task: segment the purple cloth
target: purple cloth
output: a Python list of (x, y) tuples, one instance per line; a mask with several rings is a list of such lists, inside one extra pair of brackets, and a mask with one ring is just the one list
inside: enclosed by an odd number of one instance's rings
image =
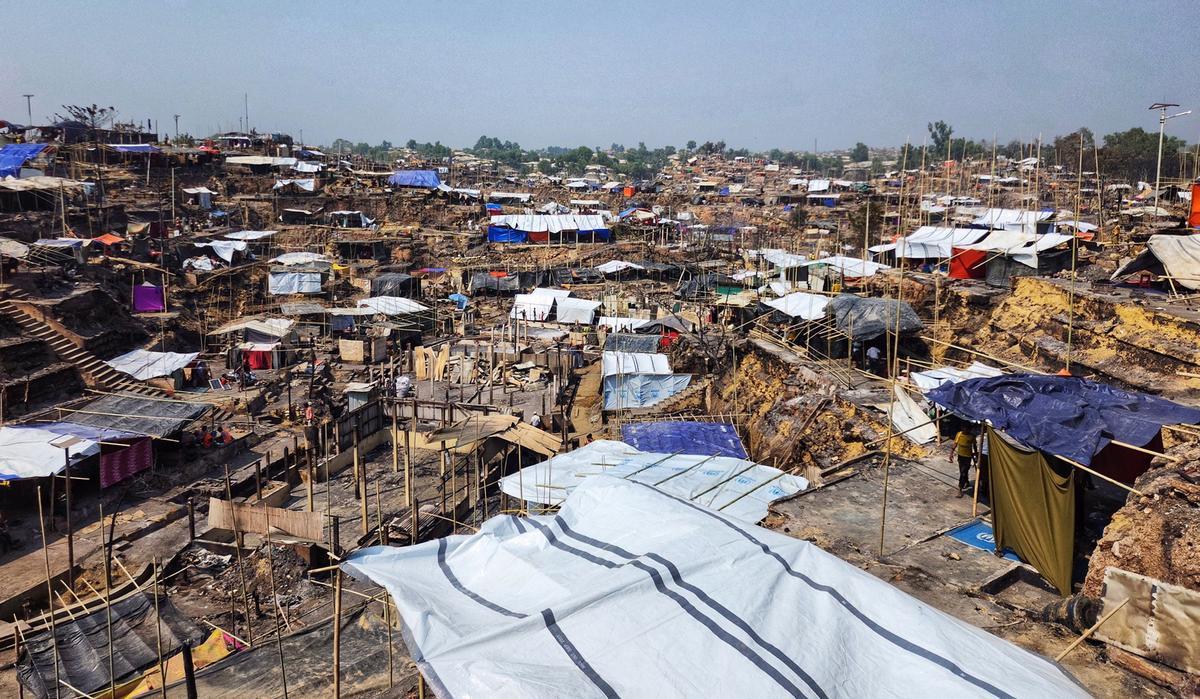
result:
[(136, 312), (156, 312), (165, 310), (163, 291), (161, 287), (150, 285), (142, 285), (133, 287), (133, 310)]

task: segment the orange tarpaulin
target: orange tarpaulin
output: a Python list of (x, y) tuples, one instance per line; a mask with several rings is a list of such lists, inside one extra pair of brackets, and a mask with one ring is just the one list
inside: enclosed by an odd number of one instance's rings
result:
[[(218, 661), (245, 647), (233, 637), (219, 630), (213, 630), (204, 643), (192, 649), (193, 665), (197, 670)], [(162, 680), (159, 666), (154, 666), (138, 677), (116, 686), (114, 695), (119, 699), (126, 697), (136, 697), (161, 688)], [(181, 652), (163, 661), (168, 685), (184, 678), (183, 657)], [(93, 695), (97, 699), (110, 699), (111, 695), (109, 691)]]
[(92, 239), (95, 242), (106, 246), (124, 242), (124, 239), (111, 233), (106, 233), (102, 235)]

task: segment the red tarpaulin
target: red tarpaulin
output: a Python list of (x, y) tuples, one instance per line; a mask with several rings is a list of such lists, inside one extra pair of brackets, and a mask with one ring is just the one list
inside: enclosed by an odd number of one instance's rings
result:
[(988, 253), (984, 251), (952, 248), (952, 255), (949, 268), (949, 277), (959, 279), (982, 279), (985, 275), (985, 263)]
[(529, 241), (539, 243), (547, 243), (549, 240), (549, 231), (541, 231), (539, 232), (528, 232), (527, 236)]
[(271, 357), (271, 351), (267, 350), (263, 351), (257, 350), (248, 350), (244, 353), (251, 369), (257, 370), (266, 369), (270, 369), (272, 364)]
[(102, 488), (107, 488), (151, 467), (152, 463), (152, 447), (150, 438), (143, 438), (128, 443), (128, 446), (102, 445), (100, 460), (100, 483)]

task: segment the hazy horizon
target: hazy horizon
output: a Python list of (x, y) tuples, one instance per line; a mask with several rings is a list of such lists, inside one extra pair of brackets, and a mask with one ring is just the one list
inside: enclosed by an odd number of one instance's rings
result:
[[(1170, 39), (1190, 13), (1185, 6), (1151, 2), (1132, 10), (1116, 3), (901, 3), (878, 6), (832, 7), (778, 3), (615, 3), (581, 6), (558, 3), (352, 4), (345, 6), (172, 2), (20, 4), (6, 9), (6, 24), (40, 49), (26, 49), (0, 82), (0, 119), (26, 121), (25, 93), (33, 93), (34, 122), (42, 123), (66, 104), (114, 105), (121, 120), (157, 120), (159, 133), (174, 134), (173, 114), (180, 113), (179, 131), (197, 136), (236, 129), (248, 93), (250, 125), (262, 131), (284, 131), (309, 143), (438, 141), (454, 147), (470, 147), (483, 134), (537, 148), (552, 146), (667, 145), (724, 140), (731, 148), (805, 150), (847, 149), (859, 141), (878, 148), (924, 141), (927, 121), (945, 120), (965, 138), (1033, 141), (1090, 127), (1098, 136), (1133, 127), (1158, 128), (1150, 103), (1163, 100), (1200, 108), (1191, 42)], [(1169, 122), (1168, 132), (1193, 143), (1200, 137), (1200, 115)]]

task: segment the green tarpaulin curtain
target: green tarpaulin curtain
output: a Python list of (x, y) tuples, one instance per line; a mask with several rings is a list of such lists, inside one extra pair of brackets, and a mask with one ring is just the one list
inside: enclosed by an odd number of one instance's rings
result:
[(1063, 595), (1070, 595), (1075, 533), (1075, 494), (1073, 468), (1057, 459), (1048, 460), (1044, 454), (1019, 447), (988, 427), (991, 502), (993, 511), (993, 528), (997, 550), (1011, 549), (1037, 570)]

